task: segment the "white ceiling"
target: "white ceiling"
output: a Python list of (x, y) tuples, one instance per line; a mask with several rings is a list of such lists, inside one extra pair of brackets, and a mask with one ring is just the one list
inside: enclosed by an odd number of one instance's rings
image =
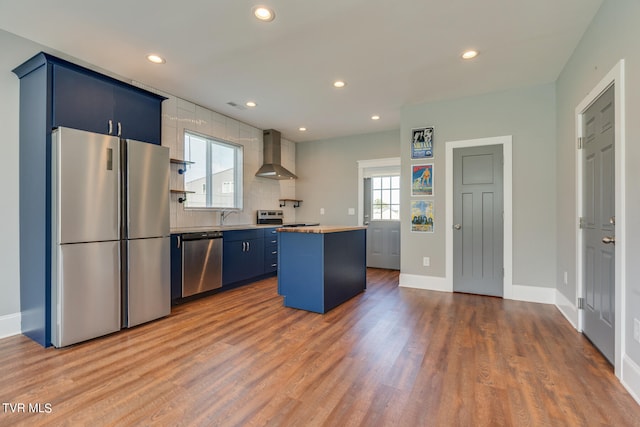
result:
[[(306, 0), (191, 0), (175, 1), (153, 0), (118, 0), (100, 1), (74, 0), (0, 0), (0, 28), (110, 71), (196, 103), (261, 129), (278, 128), (289, 141), (305, 141), (400, 128), (400, 108), (407, 105), (460, 97), (555, 81), (603, 0), (329, 0), (313, 2)], [(258, 22), (251, 13), (256, 4), (266, 4), (276, 11), (276, 19), (270, 23)], [(481, 55), (471, 62), (462, 61), (459, 55), (467, 48), (479, 49)], [(154, 51), (166, 57), (166, 64), (156, 65), (147, 62), (144, 55)], [(256, 100), (257, 108), (240, 110), (226, 104), (231, 101), (242, 105), (248, 100)], [(331, 87), (334, 79), (344, 79), (348, 85), (340, 90)], [(375, 113), (382, 117), (376, 123), (369, 118)], [(305, 134), (298, 131), (300, 125), (309, 128)]]

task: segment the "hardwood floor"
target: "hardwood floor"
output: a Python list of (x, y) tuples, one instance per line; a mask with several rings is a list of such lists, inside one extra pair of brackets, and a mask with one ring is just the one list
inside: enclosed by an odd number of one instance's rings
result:
[[(284, 308), (276, 290), (276, 279), (264, 280), (251, 285), (178, 306), (168, 318), (65, 349), (44, 349), (21, 335), (0, 340), (0, 425), (37, 425), (292, 426), (640, 426), (640, 407), (626, 392), (601, 354), (570, 326), (554, 306), (504, 300), (496, 298), (399, 288), (396, 271), (369, 269), (367, 291), (324, 315)], [(9, 405), (25, 404), (24, 411), (12, 413)], [(29, 413), (29, 404), (39, 404), (41, 413)]]

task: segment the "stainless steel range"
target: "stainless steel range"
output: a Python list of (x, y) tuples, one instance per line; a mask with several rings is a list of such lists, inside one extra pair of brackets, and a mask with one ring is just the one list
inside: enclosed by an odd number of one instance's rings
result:
[(284, 223), (284, 214), (282, 210), (257, 210), (257, 225), (281, 225), (285, 227), (317, 226), (320, 223)]

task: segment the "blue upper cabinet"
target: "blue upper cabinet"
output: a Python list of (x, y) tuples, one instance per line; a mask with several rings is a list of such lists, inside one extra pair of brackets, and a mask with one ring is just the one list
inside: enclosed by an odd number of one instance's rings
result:
[(21, 77), (40, 67), (47, 66), (50, 79), (51, 128), (62, 126), (104, 134), (109, 134), (160, 145), (161, 141), (161, 102), (166, 98), (44, 53), (40, 53), (17, 69), (16, 73)]
[(109, 132), (109, 119), (113, 126), (114, 110), (113, 85), (108, 82), (71, 68), (67, 68), (54, 64), (52, 68), (52, 101), (53, 105), (52, 112), (52, 126), (57, 127), (61, 126), (93, 132), (104, 134)]
[(160, 145), (161, 143), (161, 103), (164, 98), (159, 99), (156, 95), (145, 92), (140, 92), (136, 87), (114, 86), (114, 126), (121, 126), (121, 136), (125, 138), (132, 139), (144, 142), (149, 142)]
[(161, 97), (100, 75), (95, 75), (84, 70), (68, 67), (54, 63), (52, 71), (53, 75), (52, 118), (54, 127), (63, 126), (105, 134), (110, 134), (160, 145), (161, 113)]

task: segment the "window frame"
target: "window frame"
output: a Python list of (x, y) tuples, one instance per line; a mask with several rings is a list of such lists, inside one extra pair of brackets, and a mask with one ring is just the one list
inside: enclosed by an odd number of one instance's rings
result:
[[(402, 188), (401, 183), (401, 175), (398, 173), (389, 173), (385, 174), (373, 174), (368, 177), (371, 179), (371, 216), (370, 221), (401, 221), (401, 192)], [(381, 209), (385, 204), (382, 200), (384, 200), (381, 196), (381, 203), (375, 204), (374, 191), (385, 191), (389, 192), (389, 196), (390, 202), (388, 203), (390, 214), (390, 218), (374, 218), (375, 212), (376, 212), (375, 207), (380, 205)], [(381, 185), (381, 189), (375, 190), (373, 180), (377, 178), (381, 179), (388, 178), (389, 180), (389, 186), (385, 188), (382, 180)], [(393, 203), (393, 191), (398, 190), (398, 203)], [(397, 206), (398, 216), (397, 218), (392, 218), (393, 206)], [(397, 178), (398, 182), (398, 187), (393, 187), (393, 178)]]
[[(207, 206), (189, 206), (189, 195), (187, 194), (183, 209), (205, 211), (243, 211), (243, 205), (244, 181), (243, 183), (244, 146), (225, 139), (205, 134), (185, 128), (183, 132), (182, 144), (185, 161), (197, 163), (186, 155), (187, 136), (192, 136), (206, 141), (205, 153), (207, 165), (205, 165), (205, 188), (213, 188), (213, 178), (211, 161), (211, 154), (214, 144), (227, 147), (233, 148), (234, 152), (234, 163), (233, 172), (234, 186), (233, 207), (217, 206), (213, 206), (213, 193), (210, 191), (205, 191)], [(182, 174), (183, 184), (183, 188), (186, 188), (186, 178), (187, 172)], [(191, 165), (186, 168), (192, 167)]]

